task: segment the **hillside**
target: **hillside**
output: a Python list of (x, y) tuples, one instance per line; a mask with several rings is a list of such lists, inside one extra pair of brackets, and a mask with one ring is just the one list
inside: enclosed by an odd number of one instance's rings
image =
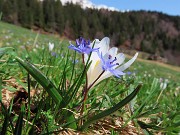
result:
[[(84, 98), (82, 92), (84, 86), (86, 87), (87, 78), (82, 76), (84, 63), (82, 63), (81, 54), (76, 53), (68, 48), (70, 40), (61, 38), (57, 35), (41, 34), (25, 28), (2, 22), (0, 22), (0, 50), (1, 54), (0, 65), (0, 103), (0, 132), (3, 134), (24, 134), (101, 134), (148, 134), (178, 134), (180, 130), (178, 122), (179, 118), (180, 80), (180, 67), (171, 66), (169, 65), (147, 60), (137, 59), (125, 72), (126, 74), (120, 78), (114, 77), (107, 78), (94, 87), (89, 91), (85, 106), (85, 110), (83, 114), (77, 108), (81, 103)], [(82, 131), (84, 123), (104, 112), (106, 113), (103, 117), (96, 119), (92, 122)], [(69, 101), (68, 105), (64, 107), (59, 106), (55, 100)], [(130, 103), (123, 99), (132, 98), (132, 94), (136, 96)], [(78, 126), (68, 127), (72, 120), (70, 116), (73, 116), (73, 123)], [(49, 43), (54, 44), (53, 50), (49, 50)], [(133, 57), (126, 55), (125, 63)], [(113, 111), (107, 116), (107, 110), (112, 109), (113, 107)], [(16, 129), (18, 124), (19, 130), (14, 131), (14, 124)], [(125, 102), (123, 106), (117, 107), (117, 104), (121, 104)], [(72, 99), (68, 96), (75, 93)], [(67, 115), (70, 109), (73, 114)], [(85, 122), (79, 125), (81, 119)], [(58, 99), (54, 95), (59, 95)], [(8, 107), (7, 112), (4, 107)], [(143, 54), (140, 52), (138, 57)], [(5, 48), (10, 50), (4, 51)], [(22, 113), (24, 108), (24, 113)]]
[[(29, 48), (33, 48), (37, 49), (37, 47), (41, 48), (43, 47), (47, 48), (49, 42), (54, 43), (57, 50), (60, 51), (64, 50), (66, 53), (66, 49), (68, 49), (69, 41), (69, 40), (62, 38), (58, 38), (60, 37), (56, 35), (44, 34), (40, 34), (36, 32), (14, 25), (13, 25), (6, 23), (0, 22), (0, 47), (10, 46), (14, 47), (18, 51), (20, 56), (23, 55), (27, 55), (27, 51), (22, 50), (25, 46), (28, 50), (32, 50)], [(180, 67), (170, 65), (148, 60), (143, 60), (139, 58), (142, 57), (143, 53), (141, 52), (140, 52), (137, 60), (132, 69), (137, 71), (143, 76), (146, 71), (148, 71), (147, 74), (151, 74), (153, 77), (160, 78), (166, 78), (171, 80), (175, 82), (180, 82)], [(129, 60), (133, 56), (126, 55)], [(64, 52), (60, 52), (63, 53), (58, 55), (64, 55)], [(39, 59), (39, 57), (44, 57), (42, 56), (38, 56), (37, 59)], [(150, 70), (148, 69), (153, 69), (154, 70)], [(144, 72), (139, 72), (139, 71), (143, 71)]]
[(171, 16), (157, 12), (141, 11), (123, 12), (125, 13), (103, 9), (100, 10), (87, 8), (83, 9), (78, 5), (74, 5), (70, 3), (64, 6), (63, 7), (60, 1), (50, 0), (52, 1), (46, 0), (42, 1), (36, 0), (29, 1), (21, 0), (20, 2), (16, 0), (4, 1), (6, 0), (0, 0), (0, 10), (3, 14), (2, 20), (11, 23), (32, 29), (37, 30), (53, 33), (57, 33), (70, 39), (75, 39), (79, 36), (92, 39), (97, 38), (101, 38), (107, 36), (111, 38), (111, 45), (120, 47), (122, 51), (130, 52), (126, 50), (136, 50), (146, 52), (144, 58), (149, 59), (157, 60), (159, 61), (176, 65), (180, 65), (180, 16)]

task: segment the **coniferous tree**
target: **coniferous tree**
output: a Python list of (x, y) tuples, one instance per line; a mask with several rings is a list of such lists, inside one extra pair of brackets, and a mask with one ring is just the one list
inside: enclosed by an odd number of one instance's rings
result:
[(28, 27), (29, 22), (27, 21), (29, 21), (28, 16), (28, 8), (26, 2), (26, 0), (17, 0), (18, 4), (18, 19), (20, 24), (21, 22), (22, 26)]
[(12, 15), (13, 21), (14, 24), (18, 24), (18, 8), (17, 1), (19, 0), (12, 0), (13, 6), (13, 11)]
[(5, 21), (13, 23), (13, 16), (12, 15), (14, 11), (13, 5), (13, 1), (11, 0), (5, 0), (3, 3), (2, 10), (3, 16), (3, 20), (5, 20)]
[(27, 0), (26, 3), (28, 12), (27, 17), (28, 15), (27, 19), (28, 17), (28, 26), (31, 27), (33, 26), (35, 22), (35, 18), (36, 14), (35, 15), (36, 10), (35, 7), (36, 9), (37, 0)]
[(64, 18), (63, 13), (64, 15), (63, 8), (61, 1), (58, 0), (54, 2), (55, 6), (54, 4), (55, 19), (56, 25), (56, 30), (60, 33), (58, 34), (62, 34), (64, 29)]
[(44, 0), (43, 3), (43, 10), (45, 22), (45, 29), (50, 30), (52, 33), (54, 29), (55, 31), (55, 19), (54, 6), (53, 8), (55, 0)]
[(3, 8), (4, 0), (0, 0), (0, 13), (1, 13)]
[(89, 29), (87, 21), (88, 20), (84, 17), (82, 17), (81, 20), (82, 20), (81, 25), (81, 32), (82, 36), (87, 38), (89, 34), (88, 33)]
[(43, 28), (44, 26), (44, 18), (43, 7), (42, 2), (38, 1), (37, 0), (35, 5), (34, 12), (34, 25), (39, 26), (37, 27)]

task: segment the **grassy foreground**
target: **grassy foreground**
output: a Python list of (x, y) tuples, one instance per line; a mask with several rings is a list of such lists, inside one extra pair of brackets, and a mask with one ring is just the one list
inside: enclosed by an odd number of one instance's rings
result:
[[(112, 77), (103, 81), (89, 92), (89, 96), (84, 114), (84, 121), (85, 123), (96, 114), (107, 108), (113, 107), (117, 103), (122, 100), (136, 88), (141, 83), (142, 87), (136, 97), (124, 107), (112, 114), (91, 124), (83, 133), (110, 134), (127, 134), (131, 132), (142, 134), (155, 134), (157, 133), (176, 134), (180, 133), (180, 93), (180, 68), (154, 62), (142, 60), (138, 59), (128, 70), (130, 74), (119, 79)], [(14, 50), (0, 59), (0, 88), (1, 92), (0, 96), (3, 104), (1, 104), (0, 122), (1, 132), (6, 128), (6, 134), (18, 133), (27, 134), (31, 134), (35, 133), (42, 134), (48, 134), (68, 132), (79, 132), (72, 122), (66, 123), (67, 120), (62, 121), (62, 117), (63, 111), (59, 112), (58, 107), (54, 102), (43, 89), (36, 79), (30, 76), (20, 64), (18, 64), (14, 56)], [(69, 41), (58, 37), (58, 36), (38, 34), (32, 31), (19, 27), (1, 22), (0, 23), (0, 47), (12, 47), (15, 49), (16, 55), (23, 60), (27, 60), (32, 63), (43, 73), (48, 77), (55, 86), (61, 90), (60, 92), (63, 98), (70, 98), (66, 95), (70, 90), (74, 90), (72, 86), (80, 76), (83, 66), (80, 62), (82, 60), (79, 56), (68, 50)], [(82, 86), (78, 86), (77, 93), (73, 98), (70, 104), (62, 109), (63, 110), (69, 109), (75, 114), (74, 117), (78, 120), (80, 112), (76, 111), (81, 100)], [(49, 52), (48, 47), (49, 42), (56, 44), (53, 52)], [(18, 95), (20, 90), (25, 96), (25, 97)], [(6, 112), (10, 119), (7, 118), (4, 112)], [(84, 84), (83, 78), (80, 83), (80, 84)], [(24, 105), (24, 111), (22, 106)]]

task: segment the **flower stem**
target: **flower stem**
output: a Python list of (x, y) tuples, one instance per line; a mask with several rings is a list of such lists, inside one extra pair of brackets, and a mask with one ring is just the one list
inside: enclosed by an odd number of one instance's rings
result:
[[(87, 98), (88, 92), (90, 89), (95, 83), (102, 75), (105, 71), (104, 69), (101, 74), (95, 79), (97, 80), (93, 80), (95, 81), (87, 88), (87, 82), (86, 85), (83, 91), (84, 97), (82, 103), (83, 101), (80, 113), (80, 115), (81, 117), (84, 111), (85, 103), (85, 102)], [(84, 124), (83, 123), (83, 120), (81, 118), (80, 125)], [(86, 79), (87, 81), (87, 78)]]

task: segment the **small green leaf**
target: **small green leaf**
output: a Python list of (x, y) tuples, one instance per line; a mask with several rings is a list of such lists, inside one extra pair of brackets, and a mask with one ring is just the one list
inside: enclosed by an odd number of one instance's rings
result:
[(91, 124), (102, 118), (103, 118), (113, 113), (121, 108), (131, 101), (137, 94), (139, 91), (142, 85), (140, 85), (142, 84), (138, 85), (136, 89), (129, 95), (124, 99), (109, 109), (106, 110), (94, 116), (84, 123), (84, 124), (80, 129), (80, 130), (84, 130), (85, 129)]

